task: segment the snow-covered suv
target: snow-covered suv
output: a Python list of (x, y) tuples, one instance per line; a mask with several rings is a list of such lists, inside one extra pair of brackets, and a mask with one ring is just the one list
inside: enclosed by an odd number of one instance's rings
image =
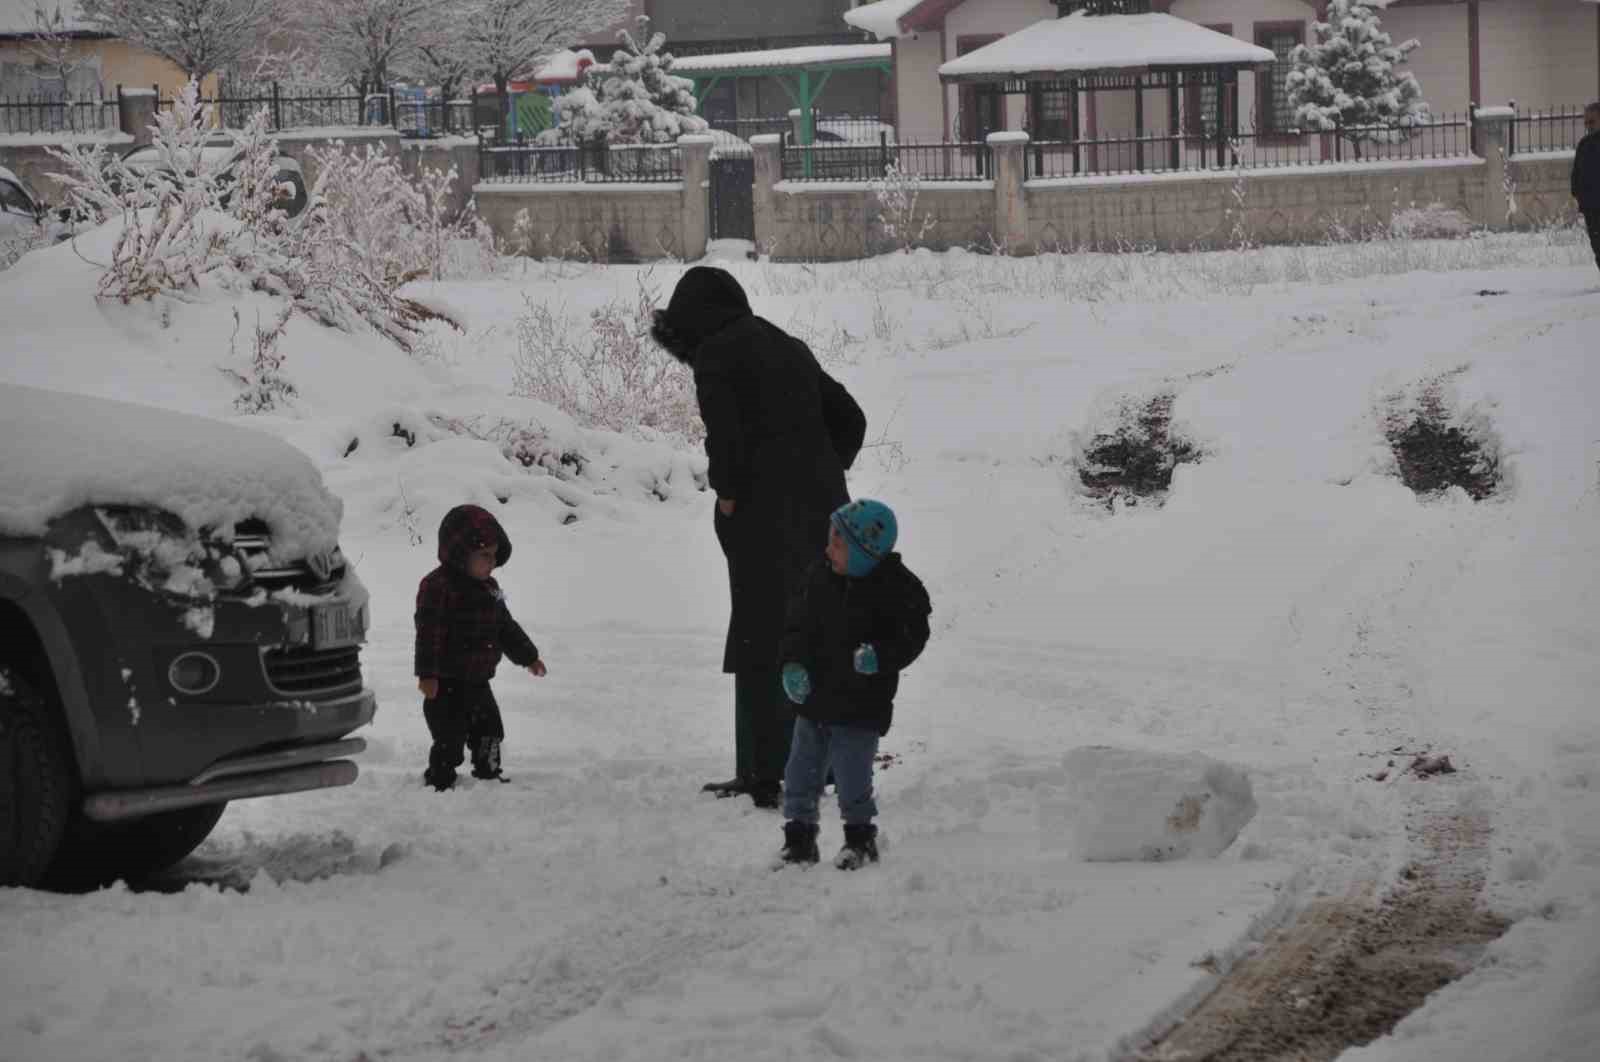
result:
[(211, 420), (115, 401), (0, 384), (0, 883), (74, 887), (141, 875), (178, 861), (205, 838), (231, 800), (345, 785), (355, 780), (363, 739), (348, 736), (373, 718), (376, 700), (363, 681), (359, 652), (368, 622), (367, 595), (337, 546), (341, 506), (305, 455), (266, 433)]

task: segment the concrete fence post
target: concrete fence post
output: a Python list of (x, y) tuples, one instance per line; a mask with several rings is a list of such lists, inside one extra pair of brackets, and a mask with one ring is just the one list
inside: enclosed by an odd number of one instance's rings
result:
[(1025, 187), (1026, 169), (1026, 149), (1030, 139), (1027, 132), (991, 132), (986, 139), (993, 157), (995, 210), (994, 237), (1012, 255), (1030, 255), (1033, 249), (1029, 240), (1029, 218)]
[(711, 136), (704, 134), (689, 134), (677, 138), (683, 161), (682, 224), (682, 258), (687, 261), (697, 260), (705, 256), (710, 232), (709, 204), (710, 181), (710, 152), (714, 142)]
[(1484, 192), (1481, 208), (1482, 213), (1476, 220), (1490, 229), (1505, 229), (1511, 227), (1515, 205), (1509, 194), (1508, 170), (1511, 146), (1511, 125), (1516, 113), (1514, 107), (1478, 107), (1473, 114), (1475, 145), (1486, 163)]
[(754, 209), (754, 240), (758, 253), (771, 254), (777, 243), (776, 186), (782, 179), (782, 137), (778, 134), (761, 134), (751, 138), (754, 167), (753, 205)]
[(119, 125), (122, 132), (132, 137), (137, 146), (149, 145), (153, 140), (153, 130), (159, 102), (155, 88), (126, 88), (119, 86), (118, 95)]

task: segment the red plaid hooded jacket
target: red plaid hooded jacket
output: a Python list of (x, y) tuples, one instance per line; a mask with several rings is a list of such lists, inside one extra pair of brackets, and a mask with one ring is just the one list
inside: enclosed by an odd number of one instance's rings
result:
[(539, 660), (538, 649), (510, 614), (503, 595), (495, 579), (475, 580), (467, 573), (467, 558), (472, 551), (492, 544), (497, 550), (497, 565), (503, 566), (511, 555), (511, 543), (500, 524), (489, 512), (475, 505), (462, 505), (448, 512), (440, 525), (438, 551), (440, 565), (421, 580), (418, 590), (415, 616), (416, 634), (414, 671), (417, 677), (483, 683), (491, 679), (503, 654), (524, 668)]

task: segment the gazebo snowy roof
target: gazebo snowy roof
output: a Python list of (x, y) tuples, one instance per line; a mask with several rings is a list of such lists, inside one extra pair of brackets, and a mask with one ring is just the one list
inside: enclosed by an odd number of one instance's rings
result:
[(811, 46), (743, 52), (676, 57), (672, 69), (673, 74), (695, 78), (717, 75), (728, 76), (747, 76), (778, 71), (788, 72), (801, 68), (817, 71), (883, 66), (891, 61), (891, 46), (887, 44), (846, 44)]
[(878, 1), (853, 8), (843, 13), (844, 20), (852, 26), (872, 33), (881, 40), (901, 36), (905, 31), (900, 24), (900, 19), (921, 4), (923, 0), (876, 0)]
[(1257, 67), (1273, 63), (1274, 52), (1165, 13), (1118, 15), (1076, 15), (1041, 21), (938, 67), (943, 82), (989, 82), (1013, 80), (1054, 80), (1089, 73), (1131, 73), (1198, 67)]

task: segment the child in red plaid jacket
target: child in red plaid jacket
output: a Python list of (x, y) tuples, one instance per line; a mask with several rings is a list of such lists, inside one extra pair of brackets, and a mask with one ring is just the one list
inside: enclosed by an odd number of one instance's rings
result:
[(548, 673), (535, 645), (510, 614), (503, 594), (491, 573), (509, 560), (512, 545), (498, 521), (487, 511), (475, 505), (461, 505), (448, 512), (440, 525), (438, 551), (440, 565), (421, 580), (416, 601), (415, 671), (432, 742), (424, 781), (441, 792), (453, 786), (466, 749), (470, 747), (474, 777), (502, 780), (500, 751), (504, 733), (500, 712), (489, 684), (503, 654), (538, 678)]

